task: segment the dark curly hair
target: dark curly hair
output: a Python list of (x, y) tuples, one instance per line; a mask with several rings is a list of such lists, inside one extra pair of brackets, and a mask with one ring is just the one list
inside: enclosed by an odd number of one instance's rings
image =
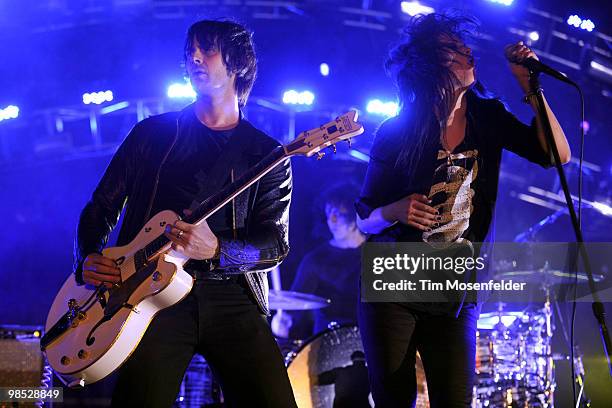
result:
[(184, 58), (187, 59), (192, 48), (194, 39), (196, 39), (201, 48), (205, 51), (216, 49), (220, 51), (225, 65), (229, 73), (236, 73), (235, 87), (240, 107), (245, 106), (257, 75), (257, 59), (252, 40), (252, 33), (239, 23), (229, 20), (201, 20), (191, 25), (188, 30), (184, 48)]
[[(446, 122), (452, 109), (454, 87), (457, 80), (448, 63), (448, 56), (450, 52), (462, 53), (459, 43), (464, 43), (475, 36), (478, 23), (475, 18), (460, 15), (431, 13), (427, 15), (418, 15), (412, 18), (404, 29), (402, 38), (390, 51), (384, 67), (395, 82), (398, 89), (400, 106), (400, 115), (406, 128), (397, 165), (405, 167), (419, 159), (424, 146), (433, 135), (439, 135), (440, 124)], [(478, 81), (474, 86), (475, 91), (484, 96), (487, 92)]]

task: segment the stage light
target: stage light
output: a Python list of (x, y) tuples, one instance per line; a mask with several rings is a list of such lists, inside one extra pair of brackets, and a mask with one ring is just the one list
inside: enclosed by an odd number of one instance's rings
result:
[(398, 104), (392, 101), (384, 102), (378, 99), (374, 99), (367, 102), (366, 110), (368, 113), (390, 117), (398, 115), (399, 108)]
[(434, 8), (420, 4), (418, 1), (401, 1), (401, 11), (409, 15), (414, 16), (420, 14), (430, 14), (434, 12)]
[(2, 109), (0, 109), (0, 121), (6, 120), (13, 119), (17, 118), (19, 115), (19, 110), (18, 106), (10, 105)]
[(187, 98), (194, 99), (196, 98), (196, 94), (193, 88), (190, 83), (173, 83), (168, 87), (167, 92), (167, 96), (170, 98)]
[(605, 74), (612, 77), (612, 68), (606, 66), (596, 61), (592, 60), (590, 63), (590, 67), (595, 70)]
[(540, 37), (538, 32), (537, 31), (533, 31), (528, 34), (528, 38), (533, 42), (534, 42), (538, 41)]
[(612, 67), (607, 66), (602, 63), (595, 60), (591, 60), (589, 66), (589, 73), (599, 78), (612, 83)]
[(588, 18), (587, 20), (583, 20), (580, 26), (581, 29), (584, 29), (588, 31), (588, 32), (592, 32), (595, 27), (594, 23), (590, 20)]
[(571, 25), (577, 28), (579, 27), (582, 21), (580, 17), (576, 15), (570, 15), (567, 20), (567, 24)]
[(111, 113), (125, 108), (129, 106), (129, 102), (125, 101), (123, 101), (100, 109), (100, 114), (103, 114), (102, 115)]
[(611, 208), (608, 204), (601, 202), (592, 202), (593, 207), (604, 215), (608, 216), (612, 216), (612, 206)]
[(320, 74), (323, 76), (328, 76), (330, 72), (330, 68), (328, 64), (326, 63), (321, 63), (320, 66)]
[(112, 91), (108, 90), (107, 91), (103, 91), (88, 93), (83, 93), (82, 99), (84, 104), (101, 104), (105, 102), (109, 102), (113, 100), (113, 95)]
[(510, 6), (513, 4), (513, 0), (487, 0), (490, 2), (503, 5), (506, 6)]
[(580, 123), (580, 128), (583, 129), (585, 134), (589, 132), (590, 128), (590, 124), (589, 122), (585, 120)]
[(369, 160), (369, 156), (355, 149), (350, 149), (348, 154), (356, 159), (367, 163)]
[(289, 90), (283, 93), (283, 103), (287, 104), (296, 105), (312, 105), (316, 96), (310, 91), (305, 91), (299, 92), (295, 90)]
[(578, 28), (591, 32), (595, 29), (595, 24), (589, 19), (583, 19), (577, 15), (570, 15), (567, 20), (567, 24), (572, 26), (576, 28)]

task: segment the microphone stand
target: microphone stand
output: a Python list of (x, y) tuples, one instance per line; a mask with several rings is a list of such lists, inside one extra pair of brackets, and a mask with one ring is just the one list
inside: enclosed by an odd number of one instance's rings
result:
[(585, 271), (587, 275), (589, 288), (593, 297), (592, 310), (598, 324), (604, 348), (604, 354), (607, 359), (609, 373), (612, 377), (612, 345), (605, 319), (606, 314), (604, 306), (599, 297), (596, 288), (587, 251), (584, 246), (584, 241), (565, 174), (561, 163), (559, 153), (553, 135), (551, 124), (546, 112), (542, 89), (539, 82), (539, 73), (530, 71), (530, 91), (536, 95), (537, 101), (537, 114), (540, 119), (550, 151), (553, 155), (554, 161), (563, 191), (574, 231), (579, 252), (583, 260)]

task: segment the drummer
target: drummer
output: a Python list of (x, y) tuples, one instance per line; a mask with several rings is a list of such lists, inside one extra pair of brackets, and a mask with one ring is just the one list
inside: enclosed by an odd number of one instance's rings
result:
[[(357, 318), (358, 286), (360, 270), (360, 247), (366, 238), (357, 227), (353, 204), (360, 187), (347, 183), (334, 185), (321, 193), (318, 206), (325, 215), (327, 227), (332, 237), (305, 255), (298, 268), (291, 290), (315, 295), (332, 300), (330, 306), (314, 311), (314, 326), (311, 334), (318, 333), (326, 329), (331, 322), (342, 324), (356, 324)], [(271, 327), (278, 337), (287, 337), (290, 329), (299, 315), (294, 313), (293, 317), (285, 311), (274, 316)]]

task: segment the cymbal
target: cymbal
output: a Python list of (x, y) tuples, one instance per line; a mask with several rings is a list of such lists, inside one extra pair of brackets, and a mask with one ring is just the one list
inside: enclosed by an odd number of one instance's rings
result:
[(495, 312), (481, 313), (477, 322), (477, 329), (493, 329), (497, 327), (500, 323), (507, 327), (511, 326), (514, 321), (524, 315), (524, 312), (514, 311), (504, 311), (500, 312)]
[(270, 290), (269, 296), (270, 308), (272, 310), (312, 310), (324, 308), (330, 305), (331, 300), (314, 295), (292, 291), (276, 290)]
[[(536, 270), (517, 270), (498, 272), (494, 277), (495, 280), (509, 279), (513, 279), (519, 282), (541, 283), (554, 284), (570, 284), (576, 282), (576, 274), (574, 273), (551, 269), (538, 269)], [(577, 283), (587, 283), (588, 279), (587, 274), (582, 272), (578, 272)], [(593, 274), (593, 278), (595, 282), (599, 282), (604, 279), (604, 275), (598, 274)]]

